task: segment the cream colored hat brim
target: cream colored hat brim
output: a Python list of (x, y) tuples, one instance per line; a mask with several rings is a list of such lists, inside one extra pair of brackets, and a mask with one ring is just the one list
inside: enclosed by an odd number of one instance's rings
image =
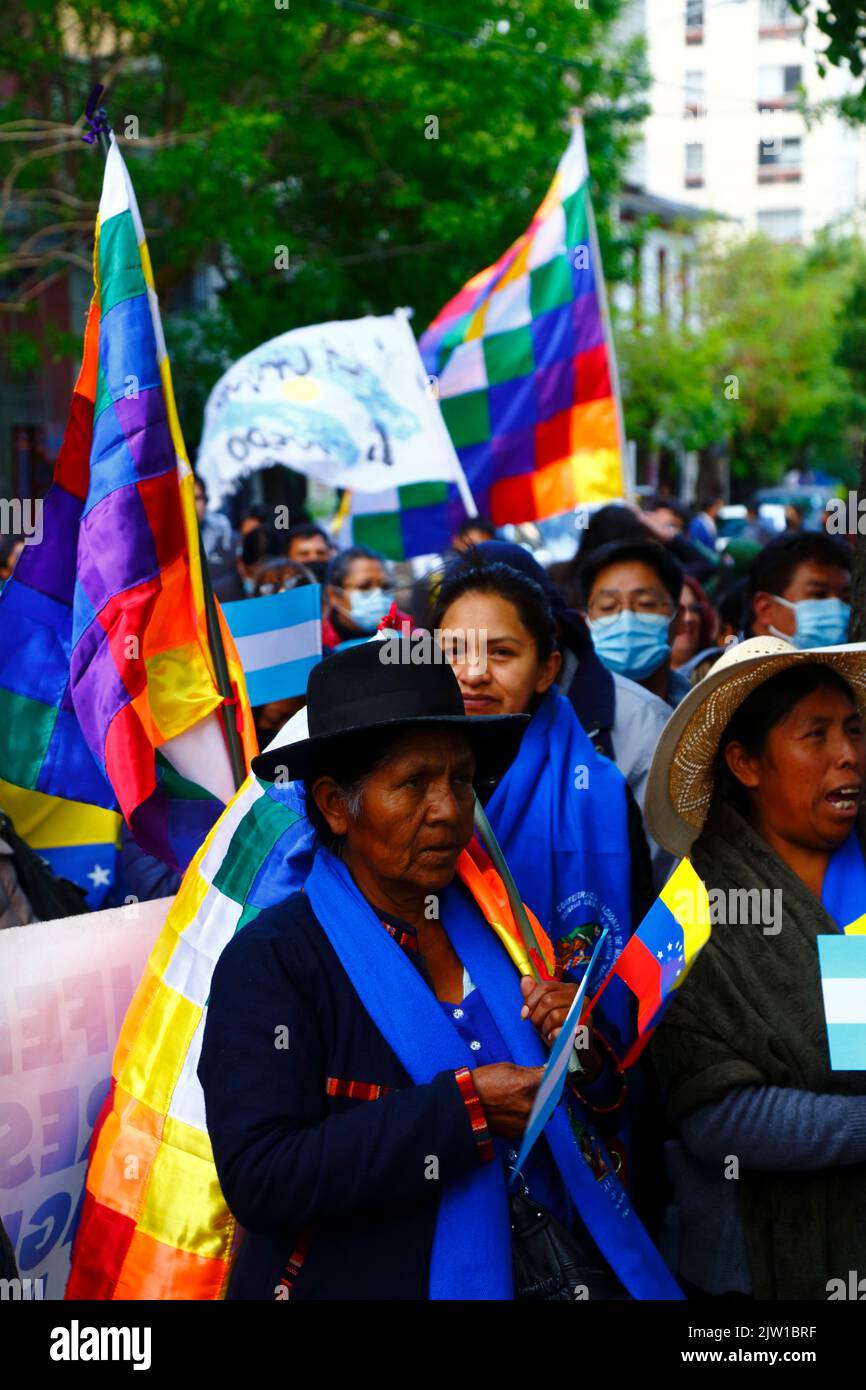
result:
[(806, 664), (828, 665), (849, 683), (862, 716), (866, 719), (866, 643), (801, 650), (782, 640), (769, 636), (752, 638), (730, 646), (702, 680), (683, 699), (664, 728), (650, 767), (644, 806), (645, 825), (650, 836), (665, 849), (680, 857), (687, 856), (705, 821), (713, 794), (713, 765), (724, 730), (741, 703), (759, 686), (785, 669)]

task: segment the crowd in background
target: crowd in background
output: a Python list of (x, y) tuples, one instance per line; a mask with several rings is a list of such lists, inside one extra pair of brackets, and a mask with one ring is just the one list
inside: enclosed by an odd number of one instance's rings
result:
[[(733, 640), (774, 634), (804, 648), (845, 642), (848, 626), (852, 551), (847, 538), (804, 526), (804, 510), (791, 503), (785, 508), (785, 531), (775, 533), (761, 520), (756, 504), (747, 504), (746, 524), (724, 549), (717, 548), (720, 496), (709, 496), (693, 508), (661, 492), (644, 500), (642, 507), (608, 504), (584, 516), (572, 558), (542, 568), (527, 547), (498, 542), (496, 526), (482, 515), (466, 519), (453, 536), (450, 552), (427, 564), (419, 577), (411, 564), (392, 565), (384, 555), (361, 545), (339, 550), (327, 527), (306, 517), (282, 529), (273, 524), (267, 506), (250, 506), (235, 529), (225, 514), (208, 508), (206, 486), (195, 476), (196, 509), (214, 590), (223, 603), (268, 595), (315, 583), (321, 585), (323, 655), (367, 639), (391, 611), (391, 624), (405, 631), (430, 629), (443, 574), (468, 552), (489, 564), (496, 559), (518, 569), (539, 585), (553, 612), (563, 661), (558, 680), (597, 750), (616, 762), (641, 810), (652, 755), (670, 712)], [(124, 826), (122, 833), (122, 863), (125, 888), (143, 900), (176, 892), (179, 875), (143, 853)], [(291, 697), (253, 709), (260, 748), (264, 748), (305, 700)], [(0, 549), (0, 584), (8, 577), (24, 542), (13, 536)], [(660, 887), (673, 859), (650, 840), (654, 881)], [(0, 922), (11, 926), (13, 893), (9, 889)]]
[[(692, 510), (662, 493), (637, 506), (611, 504), (587, 514), (572, 557), (544, 568), (528, 547), (502, 537), (485, 517), (468, 518), (454, 534), (449, 552), (424, 565), (398, 565), (363, 545), (339, 549), (325, 526), (306, 519), (284, 529), (271, 524), (266, 509), (249, 509), (235, 530), (224, 515), (208, 511), (205, 486), (196, 478), (196, 509), (215, 591), (227, 603), (317, 584), (321, 587), (323, 662), (365, 644), (383, 626), (407, 635), (434, 631), (457, 681), (465, 715), (530, 717), (519, 754), (505, 771), (474, 783), (518, 880), (539, 883), (549, 897), (538, 915), (551, 923), (559, 980), (579, 979), (594, 944), (592, 929), (567, 932), (556, 916), (573, 889), (621, 898), (618, 917), (634, 931), (684, 852), (669, 824), (656, 842), (647, 798), (654, 755), (670, 741), (672, 764), (681, 756), (675, 711), (685, 701), (691, 728), (718, 723), (717, 735), (760, 760), (780, 724), (815, 704), (840, 725), (839, 775), (827, 794), (827, 770), (792, 770), (789, 782), (813, 775), (840, 846), (861, 796), (862, 735), (852, 704), (857, 674), (783, 670), (751, 694), (724, 730), (716, 707), (686, 701), (720, 660), (750, 638), (767, 638), (768, 661), (789, 662), (785, 652), (831, 648), (848, 641), (852, 551), (847, 539), (807, 525), (798, 507), (788, 508), (784, 532), (772, 532), (752, 505), (735, 543), (718, 544), (719, 497)], [(581, 1100), (598, 1119), (606, 1146), (627, 1175), (638, 1213), (662, 1245), (671, 1210), (681, 1224), (678, 1238), (667, 1236), (670, 1263), (691, 1295), (797, 1296), (797, 1276), (786, 1269), (788, 1238), (765, 1240), (754, 1212), (718, 1187), (715, 1157), (720, 1142), (750, 1155), (796, 1210), (799, 1200), (787, 1170), (805, 1171), (824, 1201), (822, 1164), (849, 1165), (863, 1158), (866, 1099), (828, 1095), (820, 1039), (799, 1090), (783, 1067), (767, 1067), (774, 1085), (756, 1085), (761, 1072), (695, 1091), (718, 1067), (703, 1031), (707, 1010), (720, 1012), (716, 1046), (751, 1028), (742, 960), (721, 942), (713, 957), (720, 980), (694, 1014), (684, 999), (660, 1033), (655, 1072), (630, 1072), (630, 1092), (604, 1038), (628, 1032), (625, 1019), (607, 1019)], [(766, 863), (767, 843), (795, 871), (787, 890), (791, 921), (813, 935), (818, 900), (841, 930), (847, 918), (850, 886), (866, 869), (859, 849), (842, 875), (844, 902), (822, 885), (829, 850), (819, 833), (819, 876), (797, 859), (816, 813), (791, 799), (775, 832), (766, 831), (761, 786), (745, 800), (738, 764), (713, 753), (713, 777), (724, 802), (707, 820), (696, 848), (698, 871), (729, 874), (731, 882), (774, 883), (781, 867)], [(0, 823), (0, 927), (79, 910), (6, 823)], [(142, 901), (176, 893), (180, 876), (141, 850), (122, 827), (123, 887)], [(304, 697), (273, 702), (253, 710), (262, 750), (305, 703)], [(558, 788), (578, 767), (591, 768), (593, 796), (563, 803)], [(660, 1171), (663, 1109), (652, 1096), (661, 1077), (669, 1121), (686, 1095), (676, 1132), (667, 1131), (667, 1176)], [(744, 1016), (734, 1025), (724, 1006), (727, 969), (739, 979), (733, 994)], [(770, 959), (784, 990), (790, 946)], [(220, 1137), (214, 1093), (206, 1088), (215, 1149)], [(550, 851), (551, 865), (539, 876), (533, 855)], [(225, 1025), (232, 1033), (237, 1002), (233, 993)], [(6, 546), (3, 580), (14, 565), (12, 546)], [(756, 1056), (768, 1043), (758, 1029), (752, 1039)], [(803, 1128), (834, 1140), (802, 1139)], [(473, 631), (486, 639), (474, 647), (465, 638)]]

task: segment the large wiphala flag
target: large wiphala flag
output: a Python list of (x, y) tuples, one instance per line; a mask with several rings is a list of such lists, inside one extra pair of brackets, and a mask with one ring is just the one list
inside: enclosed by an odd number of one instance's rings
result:
[(528, 228), (495, 263), (472, 278), (442, 310), (419, 341), (427, 370), (436, 380), (440, 406), (478, 508), (499, 524), (545, 518), (583, 503), (611, 500), (623, 494), (623, 465), (611, 341), (605, 327), (604, 283), (592, 221), (587, 157), (582, 125), (576, 124), (550, 187)]
[[(41, 544), (28, 544), (0, 597), (4, 641), (0, 654), (0, 767), (7, 784), (38, 797), (71, 800), (124, 813), (140, 845), (170, 864), (184, 868), (235, 790), (224, 736), (215, 713), (221, 704), (208, 638), (192, 476), (175, 408), (170, 371), (143, 225), (123, 158), (112, 136), (97, 221), (94, 255), (95, 291), (87, 322), (83, 361), (52, 486), (44, 501)], [(227, 626), (221, 622), (238, 722), (248, 757), (255, 751), (255, 736), (242, 672)]]

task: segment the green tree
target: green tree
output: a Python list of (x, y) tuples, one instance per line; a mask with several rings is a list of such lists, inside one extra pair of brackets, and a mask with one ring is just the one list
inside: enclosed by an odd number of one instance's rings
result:
[(756, 238), (704, 247), (699, 290), (700, 331), (657, 320), (619, 337), (627, 422), (631, 437), (646, 445), (700, 450), (712, 443), (727, 445), (733, 479), (756, 486), (780, 481), (786, 469), (810, 466), (852, 482), (856, 472), (857, 426), (862, 414), (848, 362), (839, 353), (844, 332), (854, 332), (855, 319), (845, 305), (864, 253), (855, 242), (822, 237), (810, 248), (782, 245)]
[[(603, 243), (610, 269), (616, 257), (607, 213), (648, 81), (640, 43), (615, 43), (613, 27), (623, 0), (597, 0), (585, 9), (568, 0), (486, 0), (477, 8), (458, 0), (440, 0), (434, 14), (418, 0), (401, 0), (400, 11), (412, 22), (372, 15), (339, 0), (146, 0), (21, 0), (0, 22), (3, 68), (15, 77), (0, 128), (0, 169), (7, 182), (6, 207), (0, 209), (0, 252), (7, 302), (17, 302), (23, 329), (42, 282), (87, 263), (102, 161), (80, 139), (80, 117), (91, 83), (105, 80), (107, 106), (130, 168), (148, 234), (187, 435), (194, 441), (206, 392), (226, 363), (263, 340), (296, 325), (413, 305), (419, 330), (466, 279), (492, 261), (526, 227), (564, 148), (569, 111), (583, 106)], [(219, 287), (218, 306), (212, 313), (191, 312), (182, 295), (192, 274), (205, 266)]]
[(827, 46), (820, 53), (819, 70), (823, 75), (827, 65), (849, 67), (854, 76), (861, 77), (866, 69), (863, 56), (866, 49), (866, 12), (860, 0), (826, 0), (820, 9), (813, 6), (809, 0), (789, 0), (792, 9), (802, 16), (813, 19), (822, 35), (828, 39)]

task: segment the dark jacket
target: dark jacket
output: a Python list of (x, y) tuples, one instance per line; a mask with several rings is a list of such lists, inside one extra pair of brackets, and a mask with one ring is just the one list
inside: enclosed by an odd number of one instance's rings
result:
[(136, 899), (143, 902), (175, 895), (179, 888), (182, 875), (161, 860), (149, 854), (138, 845), (124, 821), (121, 827), (121, 863), (124, 885)]
[[(267, 910), (236, 936), (221, 955), (214, 973), (198, 1072), (205, 1095), (208, 1128), (220, 1183), (227, 1203), (245, 1232), (227, 1296), (234, 1299), (417, 1300), (427, 1298), (429, 1261), (440, 1191), (482, 1161), (454, 1072), (444, 1071), (427, 1084), (416, 1085), (372, 1022), (303, 893), (294, 895), (281, 905)], [(374, 1088), (376, 1098), (354, 1099), (342, 1094), (353, 1081)], [(439, 1180), (429, 1178), (431, 1156), (438, 1158)]]

